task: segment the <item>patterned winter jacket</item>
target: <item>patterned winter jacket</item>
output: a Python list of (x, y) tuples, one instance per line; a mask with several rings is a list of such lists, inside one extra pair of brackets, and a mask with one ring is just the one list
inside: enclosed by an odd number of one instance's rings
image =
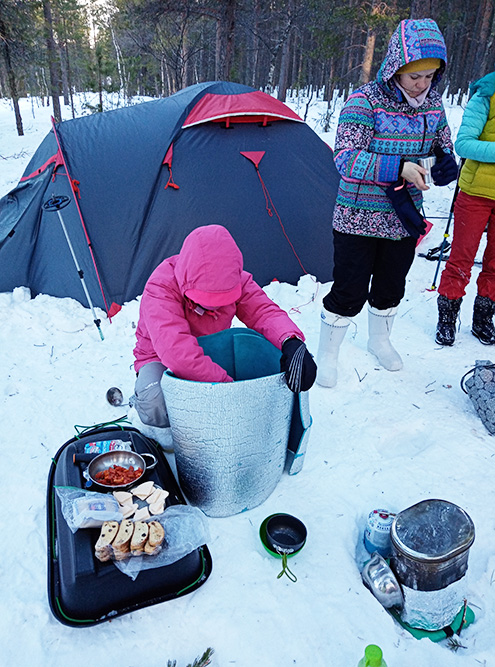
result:
[[(374, 81), (364, 85), (350, 95), (342, 110), (336, 135), (334, 160), (341, 177), (334, 213), (333, 226), (338, 232), (393, 239), (408, 237), (385, 192), (386, 186), (398, 179), (401, 159), (414, 162), (433, 153), (434, 146), (439, 146), (447, 152), (452, 152), (453, 146), (440, 94), (435, 89), (445, 69), (446, 51), (444, 40), (435, 22), (430, 19), (401, 21), (390, 40), (386, 57)], [(422, 105), (416, 109), (409, 105), (393, 78), (397, 70), (405, 64), (423, 58), (440, 58), (443, 64), (434, 75), (430, 89)], [(409, 185), (409, 191), (418, 209), (422, 203), (422, 194), (416, 187)]]
[[(187, 236), (179, 254), (164, 260), (154, 271), (146, 283), (140, 305), (140, 314), (136, 334), (137, 340), (134, 351), (136, 372), (146, 363), (160, 361), (182, 379), (204, 382), (227, 382), (232, 381), (227, 372), (204, 353), (197, 340), (197, 336), (208, 335), (230, 328), (234, 315), (250, 328), (260, 333), (279, 349), (287, 338), (295, 336), (304, 341), (304, 335), (284, 311), (271, 300), (254, 280), (251, 274), (242, 269), (243, 257), (228, 230), (221, 225), (207, 225), (196, 229)], [(241, 295), (235, 303), (209, 310), (199, 307), (185, 296), (186, 290), (197, 289), (213, 293), (232, 288), (240, 283), (242, 288)]]
[(465, 110), (455, 145), (456, 151), (462, 158), (468, 158), (463, 166), (459, 180), (460, 189), (467, 194), (495, 199), (495, 71), (474, 83), (471, 87), (472, 96), (469, 101)]

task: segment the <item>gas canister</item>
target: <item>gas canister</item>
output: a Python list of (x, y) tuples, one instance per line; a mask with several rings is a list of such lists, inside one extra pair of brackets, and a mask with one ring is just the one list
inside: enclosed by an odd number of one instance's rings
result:
[(375, 509), (369, 513), (364, 534), (364, 543), (366, 548), (369, 553), (377, 552), (385, 558), (391, 557), (392, 549), (390, 535), (390, 531), (395, 514), (383, 509)]

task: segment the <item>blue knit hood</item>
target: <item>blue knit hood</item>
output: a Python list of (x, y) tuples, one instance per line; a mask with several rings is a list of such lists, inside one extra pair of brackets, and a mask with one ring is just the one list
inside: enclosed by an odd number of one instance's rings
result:
[(400, 99), (402, 94), (394, 84), (393, 77), (400, 68), (410, 62), (426, 58), (439, 58), (442, 62), (441, 66), (434, 76), (432, 82), (432, 87), (437, 86), (445, 70), (447, 59), (445, 41), (435, 21), (431, 19), (422, 19), (418, 20), (408, 19), (400, 22), (390, 39), (386, 56), (377, 74), (376, 80), (380, 85)]

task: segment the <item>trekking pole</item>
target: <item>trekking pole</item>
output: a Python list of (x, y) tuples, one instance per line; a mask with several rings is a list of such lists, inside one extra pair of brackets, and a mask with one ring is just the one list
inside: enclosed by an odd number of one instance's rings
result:
[[(455, 202), (459, 191), (459, 183), (457, 179), (456, 186), (453, 197), (448, 218), (447, 223), (440, 248), (437, 266), (436, 269), (430, 291), (435, 291), (437, 287), (436, 283), (440, 268), (443, 257), (443, 254), (448, 242), (449, 234), (450, 227), (453, 215)], [(460, 173), (460, 167), (459, 169), (459, 175)], [(462, 161), (461, 164), (462, 167)]]
[(70, 203), (70, 198), (66, 196), (53, 196), (43, 204), (43, 208), (47, 211), (51, 212), (56, 211), (68, 245), (85, 294), (93, 316), (93, 320), (98, 330), (101, 340), (105, 340), (100, 327), (101, 320), (97, 318), (94, 307), (85, 282), (84, 273), (80, 267), (67, 231), (62, 215), (60, 211)]

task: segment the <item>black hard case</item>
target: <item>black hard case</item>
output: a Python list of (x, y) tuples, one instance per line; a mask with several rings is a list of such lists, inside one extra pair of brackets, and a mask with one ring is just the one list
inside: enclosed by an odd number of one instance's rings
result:
[(170, 492), (165, 505), (185, 504), (185, 500), (168, 463), (160, 448), (155, 443), (133, 428), (119, 428), (111, 427), (93, 429), (71, 439), (62, 446), (55, 456), (49, 473), (47, 493), (48, 573), (48, 595), (51, 611), (60, 622), (71, 627), (82, 627), (91, 626), (148, 606), (171, 600), (195, 590), (205, 583), (211, 572), (212, 562), (208, 547), (204, 545), (173, 564), (141, 571), (134, 581), (115, 567), (111, 561), (101, 562), (94, 557), (94, 546), (99, 536), (100, 528), (80, 529), (73, 534), (62, 514), (60, 500), (55, 491), (54, 486), (67, 486), (84, 487), (86, 481), (82, 474), (84, 465), (73, 463), (73, 453), (83, 453), (85, 443), (117, 439), (131, 442), (136, 453), (153, 453), (158, 459), (157, 467), (145, 473), (146, 478)]

